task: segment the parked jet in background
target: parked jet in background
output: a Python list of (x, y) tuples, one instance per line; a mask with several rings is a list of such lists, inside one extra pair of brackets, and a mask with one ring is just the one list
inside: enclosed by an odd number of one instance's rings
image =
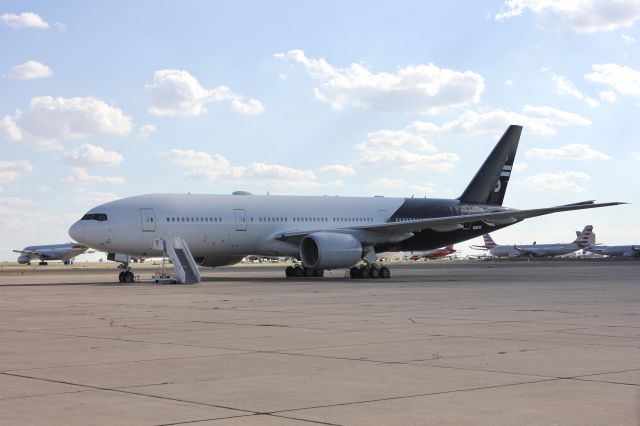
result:
[(453, 244), (451, 244), (442, 248), (431, 250), (426, 251), (419, 254), (416, 254), (411, 257), (411, 260), (415, 260), (424, 259), (433, 260), (449, 256), (457, 251), (453, 248)]
[(584, 250), (591, 253), (606, 256), (617, 257), (615, 256), (633, 257), (640, 258), (640, 245), (628, 245), (612, 246), (598, 245), (594, 245), (585, 248)]
[(29, 264), (35, 260), (39, 260), (39, 265), (48, 265), (47, 261), (61, 261), (66, 264), (72, 263), (72, 259), (88, 250), (89, 247), (76, 243), (68, 243), (64, 244), (44, 245), (26, 247), (21, 250), (13, 250), (13, 252), (21, 254), (16, 261), (20, 264)]
[[(488, 232), (512, 225), (525, 219), (558, 212), (596, 208), (621, 204), (616, 202), (597, 204), (591, 201), (545, 208), (518, 210), (502, 206), (517, 149), (522, 127), (511, 125), (507, 130), (460, 197), (456, 199), (427, 199), (372, 197), (287, 196), (251, 195), (241, 191), (231, 195), (153, 194), (130, 197), (97, 206), (89, 211), (68, 230), (72, 238), (97, 250), (109, 252), (107, 258), (127, 264), (130, 257), (162, 256), (166, 252), (171, 256), (180, 282), (199, 282), (199, 271), (196, 265), (212, 267), (237, 263), (248, 254), (267, 256), (292, 256), (300, 259), (303, 264), (285, 269), (288, 277), (323, 276), (324, 270), (349, 267), (351, 278), (390, 277), (390, 271), (376, 262), (376, 252), (429, 250), (470, 239)], [(119, 280), (131, 281), (133, 274), (128, 270)]]
[(379, 259), (399, 261), (404, 260), (409, 260), (416, 261), (422, 259), (429, 259), (431, 260), (450, 255), (457, 251), (453, 248), (453, 244), (446, 247), (431, 250), (423, 251), (399, 252), (389, 252), (377, 253), (378, 260)]
[(542, 244), (535, 243), (530, 245), (497, 245), (488, 233), (482, 236), (486, 245), (482, 246), (472, 246), (472, 248), (484, 250), (488, 250), (491, 255), (498, 257), (525, 257), (529, 256), (536, 257), (547, 257), (565, 255), (571, 253), (589, 246), (595, 242), (593, 236), (593, 227), (590, 225), (586, 225), (581, 233), (580, 231), (577, 237), (572, 243)]

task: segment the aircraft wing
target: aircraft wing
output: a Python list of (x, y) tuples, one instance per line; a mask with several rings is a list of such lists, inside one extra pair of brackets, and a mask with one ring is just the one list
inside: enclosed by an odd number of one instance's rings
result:
[[(438, 217), (418, 220), (397, 222), (388, 222), (380, 224), (349, 227), (331, 230), (331, 232), (341, 232), (368, 231), (381, 234), (403, 234), (422, 231), (426, 229), (443, 230), (451, 230), (457, 227), (461, 228), (463, 223), (483, 221), (487, 223), (502, 224), (512, 224), (525, 219), (559, 212), (595, 208), (625, 204), (621, 202), (596, 203), (591, 201), (545, 208), (521, 210), (503, 209), (493, 211), (463, 215)], [(313, 231), (282, 233), (275, 235), (276, 239), (292, 243), (299, 243), (307, 235), (325, 230), (320, 229)]]
[(484, 221), (490, 223), (514, 223), (529, 218), (560, 212), (603, 207), (626, 204), (621, 202), (597, 203), (590, 201), (545, 208), (521, 210), (499, 210), (492, 212), (477, 213), (473, 214), (424, 219), (404, 222), (389, 222), (382, 224), (360, 227), (360, 229), (376, 232), (389, 233), (417, 232), (425, 229), (434, 228), (436, 229), (467, 222), (473, 222)]

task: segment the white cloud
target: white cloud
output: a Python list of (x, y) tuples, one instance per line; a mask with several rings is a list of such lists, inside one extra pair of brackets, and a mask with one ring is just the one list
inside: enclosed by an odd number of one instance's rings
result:
[(610, 103), (614, 103), (617, 99), (617, 95), (612, 91), (600, 91), (599, 93), (599, 97), (604, 101)]
[(417, 133), (426, 135), (448, 133), (475, 134), (491, 133), (497, 135), (502, 133), (511, 124), (523, 125), (528, 133), (539, 135), (548, 136), (556, 134), (556, 127), (571, 125), (589, 126), (592, 122), (581, 115), (560, 110), (546, 106), (534, 106), (526, 105), (521, 113), (497, 109), (481, 112), (469, 110), (453, 120), (439, 126), (430, 122), (417, 121), (408, 126), (408, 129)]
[(548, 70), (543, 70), (551, 77), (555, 84), (557, 94), (571, 96), (580, 100), (587, 104), (589, 107), (594, 108), (599, 105), (599, 101), (589, 96), (584, 94), (577, 89), (573, 82), (567, 80), (564, 76), (558, 75)]
[(50, 186), (46, 186), (40, 186), (39, 185), (38, 190), (44, 192), (49, 192), (53, 190), (54, 189)]
[(153, 84), (145, 86), (147, 97), (151, 105), (148, 109), (150, 113), (160, 116), (197, 116), (206, 112), (205, 104), (211, 102), (228, 102), (232, 111), (246, 115), (254, 115), (261, 114), (264, 110), (264, 106), (259, 100), (251, 99), (245, 102), (243, 97), (225, 86), (221, 85), (211, 90), (207, 90), (200, 85), (196, 78), (186, 71), (173, 69), (155, 70)]
[(506, 86), (513, 86), (513, 81), (509, 79), (510, 80), (506, 80), (505, 83)]
[(374, 188), (396, 189), (403, 188), (407, 187), (407, 181), (400, 179), (394, 179), (380, 178), (368, 185), (369, 187)]
[(635, 38), (629, 35), (623, 34), (621, 37), (625, 43), (630, 44), (635, 43)]
[(28, 209), (19, 212), (6, 210), (3, 212), (0, 207), (0, 214), (7, 214), (0, 223), (0, 230), (7, 231), (35, 231), (37, 228), (41, 230), (66, 228), (79, 218), (77, 218), (77, 213), (71, 214), (55, 214), (49, 211), (43, 211), (36, 209)]
[(0, 204), (4, 204), (14, 206), (23, 206), (32, 204), (32, 202), (29, 198), (13, 197), (0, 197)]
[(435, 146), (419, 136), (403, 130), (380, 130), (368, 134), (366, 139), (355, 147), (361, 153), (360, 158), (355, 164), (360, 167), (385, 169), (421, 171), (436, 171), (445, 172), (453, 168), (459, 159), (456, 154), (440, 152)]
[(122, 184), (126, 182), (123, 178), (114, 176), (108, 177), (89, 175), (88, 171), (84, 168), (80, 167), (73, 167), (70, 174), (62, 180), (65, 182), (75, 184), (92, 184), (99, 183), (118, 184)]
[(483, 77), (476, 73), (469, 71), (462, 72), (438, 67), (432, 63), (426, 64), (410, 65), (393, 73), (386, 72), (374, 73), (361, 64), (353, 63), (345, 68), (333, 67), (322, 58), (316, 59), (308, 58), (302, 50), (291, 50), (286, 53), (278, 53), (274, 55), (278, 59), (292, 61), (302, 64), (313, 79), (318, 81), (319, 85), (314, 89), (315, 98), (321, 102), (329, 103), (334, 109), (342, 109), (345, 105), (378, 111), (408, 111), (426, 113), (435, 113), (444, 109), (478, 102), (485, 86)]
[(612, 158), (608, 155), (596, 150), (585, 144), (574, 143), (557, 148), (535, 148), (529, 149), (526, 153), (527, 158), (534, 159), (552, 159), (575, 160), (586, 160), (597, 159), (608, 160)]
[(632, 152), (631, 155), (633, 160), (638, 161), (640, 161), (640, 152)]
[(97, 204), (101, 204), (116, 200), (122, 198), (118, 194), (110, 192), (89, 192), (88, 194), (84, 195), (78, 200), (83, 204), (89, 204), (93, 205)]
[(83, 145), (65, 152), (64, 157), (65, 161), (72, 164), (85, 165), (100, 165), (115, 166), (119, 164), (123, 161), (123, 156), (119, 153), (115, 151), (108, 151), (100, 147), (89, 144), (83, 144)]
[(37, 61), (29, 60), (22, 64), (14, 66), (11, 70), (9, 76), (12, 79), (18, 79), (22, 80), (44, 78), (53, 74), (49, 66), (43, 64)]
[(569, 28), (577, 32), (590, 33), (605, 31), (611, 31), (623, 27), (631, 27), (640, 17), (640, 2), (635, 0), (504, 0), (501, 12), (495, 15), (495, 19), (499, 21), (522, 15), (525, 9), (541, 16), (544, 20), (559, 28)]
[(25, 160), (20, 160), (16, 161), (0, 161), (0, 182), (7, 183), (12, 181), (19, 177), (21, 173), (26, 172), (30, 172), (34, 169), (31, 163)]
[(546, 191), (569, 192), (582, 192), (586, 190), (582, 185), (592, 179), (587, 173), (570, 171), (568, 172), (563, 172), (539, 173), (528, 177), (522, 182), (527, 186), (531, 187), (534, 191)]
[(593, 64), (591, 73), (585, 75), (584, 78), (589, 81), (609, 86), (614, 91), (622, 95), (627, 95), (636, 97), (640, 96), (640, 71), (628, 67), (610, 63), (611, 64)]
[(130, 133), (132, 126), (131, 119), (123, 114), (121, 110), (111, 106), (102, 101), (92, 97), (80, 98), (55, 98), (47, 96), (31, 98), (28, 112), (17, 111), (13, 116), (5, 116), (0, 122), (0, 131), (11, 141), (32, 143), (43, 148), (61, 148), (59, 141), (90, 136), (103, 135), (124, 135)]
[(516, 162), (513, 164), (513, 168), (512, 171), (515, 172), (520, 172), (526, 170), (528, 167), (528, 163)]
[(154, 125), (148, 124), (140, 127), (138, 132), (138, 136), (143, 138), (147, 138), (151, 136), (156, 130), (156, 126)]
[(321, 173), (328, 173), (337, 174), (345, 176), (352, 176), (356, 175), (356, 171), (351, 166), (345, 165), (341, 165), (338, 164), (334, 165), (328, 165), (320, 168)]
[(342, 186), (342, 182), (338, 181), (326, 183), (319, 182), (312, 171), (299, 169), (287, 166), (275, 164), (253, 163), (248, 166), (234, 166), (224, 157), (218, 154), (213, 154), (190, 150), (172, 149), (162, 154), (173, 163), (188, 169), (184, 176), (189, 179), (211, 181), (223, 179), (226, 183), (243, 184), (262, 186), (291, 187), (336, 186)]
[(50, 25), (45, 21), (38, 15), (34, 13), (30, 12), (24, 12), (19, 14), (9, 13), (4, 13), (0, 15), (0, 21), (13, 28), (19, 29), (20, 28), (49, 28)]
[(432, 194), (436, 192), (437, 186), (436, 184), (414, 184), (410, 186), (411, 189), (423, 195), (426, 194)]

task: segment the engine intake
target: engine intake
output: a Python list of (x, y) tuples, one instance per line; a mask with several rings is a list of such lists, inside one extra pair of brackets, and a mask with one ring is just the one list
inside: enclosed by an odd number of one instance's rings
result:
[(363, 250), (361, 242), (353, 236), (348, 234), (325, 232), (317, 232), (307, 236), (301, 241), (300, 248), (300, 257), (305, 266), (316, 269), (330, 269), (351, 266), (356, 263), (362, 258)]

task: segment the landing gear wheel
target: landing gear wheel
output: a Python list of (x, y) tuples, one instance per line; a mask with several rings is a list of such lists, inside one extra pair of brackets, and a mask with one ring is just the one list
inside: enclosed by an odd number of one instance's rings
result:
[(289, 278), (295, 276), (295, 268), (292, 266), (287, 266), (287, 268), (285, 270), (285, 274), (287, 278)]
[(313, 277), (314, 275), (314, 269), (307, 267), (304, 268), (304, 273), (306, 277)]
[(126, 273), (125, 271), (125, 282), (128, 283), (133, 283), (134, 281), (134, 275), (131, 271), (127, 271)]
[(125, 276), (126, 272), (125, 271), (121, 271), (119, 274), (119, 281), (120, 283), (124, 283), (125, 281)]
[(376, 267), (372, 267), (370, 270), (370, 276), (375, 279), (380, 277), (381, 273), (381, 271), (380, 269)]
[(294, 273), (295, 277), (303, 277), (305, 272), (303, 268), (299, 266), (296, 266), (294, 269)]
[(382, 267), (380, 270), (380, 276), (385, 279), (390, 278), (391, 273), (390, 272), (389, 268), (385, 267)]
[(355, 279), (360, 278), (360, 270), (359, 268), (354, 266), (355, 267), (350, 268), (349, 273), (351, 279)]
[(360, 276), (362, 279), (366, 279), (370, 278), (370, 271), (367, 265), (360, 267)]
[(316, 269), (315, 272), (315, 276), (318, 277), (323, 277), (324, 275), (324, 270), (322, 269)]

